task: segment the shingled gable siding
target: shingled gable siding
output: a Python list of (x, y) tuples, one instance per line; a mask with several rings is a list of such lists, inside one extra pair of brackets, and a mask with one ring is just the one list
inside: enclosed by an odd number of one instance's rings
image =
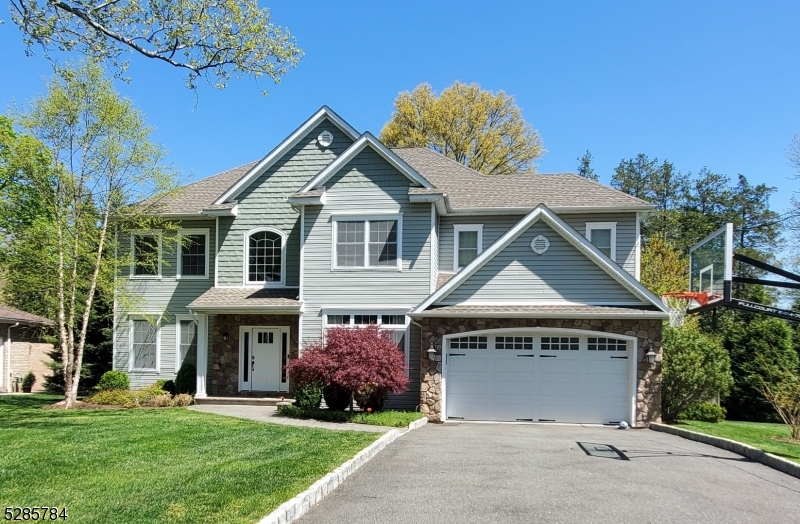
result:
[[(285, 199), (294, 193), (352, 144), (352, 140), (343, 133), (333, 124), (326, 120), (311, 131), (270, 168), (238, 196), (238, 215), (234, 218), (220, 218), (220, 234), (219, 273), (218, 286), (243, 286), (243, 271), (244, 235), (250, 230), (264, 226), (271, 226), (280, 229), (288, 235), (286, 261), (286, 286), (299, 286), (300, 216)], [(328, 149), (317, 145), (317, 138), (325, 129), (335, 136)]]
[(160, 373), (150, 372), (130, 372), (131, 387), (136, 388), (151, 384), (160, 378), (171, 379), (175, 377), (176, 339), (176, 315), (189, 315), (186, 306), (214, 285), (214, 257), (215, 247), (214, 220), (183, 220), (179, 226), (188, 229), (209, 229), (209, 279), (176, 279), (177, 269), (177, 253), (174, 247), (170, 250), (164, 241), (162, 269), (162, 278), (130, 279), (129, 237), (125, 235), (120, 236), (119, 271), (121, 282), (135, 299), (128, 312), (122, 309), (122, 303), (118, 301), (116, 316), (116, 333), (113, 369), (127, 372), (129, 361), (129, 316), (143, 311), (153, 315), (162, 314), (160, 346)]
[[(449, 216), (441, 218), (440, 250), (439, 254), (442, 271), (452, 271), (453, 265), (454, 233), (454, 224), (483, 224), (483, 249), (487, 248), (522, 219), (524, 215), (487, 215), (485, 216), (463, 216), (457, 217)], [(630, 275), (635, 275), (636, 235), (636, 213), (606, 213), (602, 214), (563, 214), (558, 216), (579, 233), (585, 236), (585, 226), (587, 222), (616, 222), (617, 256), (617, 261)]]
[[(583, 303), (624, 304), (641, 301), (543, 221), (539, 221), (534, 224), (439, 303), (444, 304), (491, 304), (534, 303), (538, 301)], [(550, 243), (548, 250), (539, 256), (531, 250), (531, 242), (538, 234), (546, 237)]]
[[(430, 228), (431, 213), (430, 204), (410, 204), (407, 193), (410, 181), (368, 147), (326, 183), (327, 189), (326, 204), (322, 206), (306, 206), (305, 254), (303, 336), (306, 342), (320, 339), (322, 327), (322, 310), (328, 308), (371, 311), (402, 308), (409, 310), (428, 296), (430, 284)], [(358, 269), (350, 270), (331, 270), (332, 240), (332, 214), (374, 214), (381, 215), (403, 213), (402, 250), (402, 271)], [(413, 409), (419, 404), (419, 368), (420, 332), (412, 323), (410, 331), (410, 376), (409, 391), (391, 399), (391, 406), (400, 409)]]

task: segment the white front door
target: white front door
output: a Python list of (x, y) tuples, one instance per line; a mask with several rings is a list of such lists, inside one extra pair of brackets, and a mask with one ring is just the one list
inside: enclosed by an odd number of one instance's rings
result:
[(281, 363), (280, 330), (272, 329), (254, 328), (252, 335), (251, 374), (251, 389), (258, 391), (280, 391)]

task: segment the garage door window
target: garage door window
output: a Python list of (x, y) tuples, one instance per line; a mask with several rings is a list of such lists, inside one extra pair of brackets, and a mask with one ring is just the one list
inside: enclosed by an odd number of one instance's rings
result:
[(534, 346), (533, 337), (505, 337), (499, 336), (495, 338), (495, 349), (502, 350), (533, 350)]
[(557, 351), (562, 350), (566, 350), (577, 351), (579, 348), (579, 337), (542, 337), (541, 342), (541, 350), (553, 350)]
[(450, 349), (488, 349), (488, 337), (484, 336), (470, 336), (466, 337), (462, 337), (453, 339), (450, 340)]
[(593, 351), (627, 351), (627, 343), (625, 340), (610, 338), (598, 338), (590, 337), (588, 340), (588, 350)]

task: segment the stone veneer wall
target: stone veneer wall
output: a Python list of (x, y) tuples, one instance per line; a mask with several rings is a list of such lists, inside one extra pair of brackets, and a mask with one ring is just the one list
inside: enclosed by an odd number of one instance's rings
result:
[[(289, 342), (289, 358), (295, 358), (298, 353), (298, 316), (292, 315), (273, 315), (221, 314), (214, 317), (213, 322), (212, 341), (209, 355), (209, 373), (211, 380), (209, 395), (234, 395), (238, 393), (239, 367), (239, 337), (240, 326), (249, 326), (290, 327)], [(223, 340), (223, 334), (226, 330), (230, 335), (227, 341)]]
[[(539, 327), (573, 329), (602, 332), (638, 337), (637, 416), (636, 427), (647, 427), (650, 422), (661, 422), (661, 349), (662, 321), (642, 319), (614, 320), (582, 319), (575, 320), (553, 319), (501, 318), (497, 319), (475, 318), (425, 318), (421, 320), (422, 330), (422, 347), (427, 348), (433, 340), (437, 351), (434, 361), (430, 361), (426, 352), (421, 351), (421, 411), (432, 421), (440, 421), (442, 393), (441, 379), (442, 367), (442, 341), (444, 335), (490, 329)], [(644, 355), (651, 346), (657, 354), (655, 366), (652, 370)]]

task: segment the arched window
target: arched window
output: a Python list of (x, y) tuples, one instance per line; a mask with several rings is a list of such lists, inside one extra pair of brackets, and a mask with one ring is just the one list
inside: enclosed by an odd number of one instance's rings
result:
[(246, 264), (245, 272), (247, 284), (270, 284), (279, 285), (283, 283), (284, 268), (283, 255), (284, 235), (277, 231), (269, 229), (261, 229), (250, 233), (247, 237), (246, 246)]

